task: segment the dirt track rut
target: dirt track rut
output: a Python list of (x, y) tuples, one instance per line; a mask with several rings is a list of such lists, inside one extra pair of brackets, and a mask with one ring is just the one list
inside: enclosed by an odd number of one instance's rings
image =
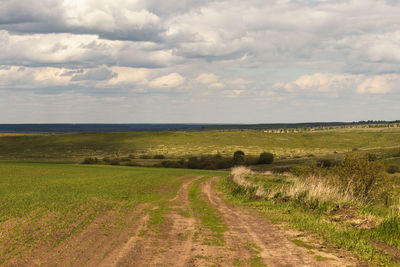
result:
[[(228, 229), (224, 234), (224, 246), (208, 244), (204, 242), (210, 234), (202, 225), (191, 209), (188, 194), (190, 185), (200, 177), (186, 179), (176, 197), (170, 200), (170, 205), (160, 232), (154, 233), (150, 231), (140, 237), (136, 236), (131, 239), (123, 249), (123, 253), (119, 251), (114, 252), (115, 259), (107, 262), (115, 266), (346, 266), (355, 264), (348, 259), (338, 257), (332, 254), (320, 251), (315, 252), (295, 244), (289, 240), (288, 231), (279, 229), (254, 212), (233, 206), (226, 203), (215, 189), (213, 185), (217, 178), (208, 179), (201, 183), (200, 187), (204, 198), (220, 212), (222, 218)], [(318, 262), (316, 254), (320, 257)], [(325, 260), (321, 261), (322, 256)]]

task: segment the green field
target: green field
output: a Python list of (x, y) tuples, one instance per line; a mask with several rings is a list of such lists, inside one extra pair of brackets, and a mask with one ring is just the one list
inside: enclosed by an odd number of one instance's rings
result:
[[(28, 259), (39, 250), (43, 253), (60, 253), (48, 257), (56, 260), (59, 255), (68, 255), (56, 263), (74, 265), (75, 261), (71, 247), (76, 246), (90, 256), (93, 246), (99, 246), (96, 255), (106, 258), (109, 251), (127, 241), (137, 229), (140, 221), (147, 216), (149, 228), (139, 234), (145, 236), (163, 232), (160, 225), (168, 225), (164, 220), (172, 204), (168, 201), (176, 196), (179, 189), (189, 178), (198, 177), (227, 176), (229, 172), (163, 168), (151, 168), (123, 166), (70, 164), (81, 162), (85, 157), (118, 158), (123, 165), (136, 163), (147, 166), (159, 163), (162, 159), (153, 159), (154, 155), (164, 155), (168, 159), (186, 158), (190, 155), (219, 154), (231, 157), (235, 150), (242, 150), (248, 155), (256, 155), (266, 150), (275, 154), (275, 163), (252, 166), (253, 170), (266, 171), (280, 168), (287, 170), (296, 165), (306, 165), (319, 159), (342, 159), (346, 153), (361, 154), (374, 151), (387, 167), (400, 166), (400, 128), (340, 128), (327, 130), (296, 132), (234, 131), (135, 133), (51, 134), (0, 134), (0, 262), (18, 266), (21, 259)], [(381, 254), (370, 242), (378, 240), (398, 250), (400, 246), (397, 239), (392, 242), (389, 235), (379, 240), (387, 231), (379, 225), (392, 216), (392, 210), (378, 206), (351, 203), (350, 207), (358, 207), (345, 216), (375, 223), (371, 229), (359, 229), (340, 217), (338, 223), (330, 214), (331, 210), (311, 210), (296, 200), (276, 204), (274, 199), (254, 199), (246, 194), (232, 195), (226, 183), (222, 189), (234, 204), (248, 205), (262, 211), (273, 221), (289, 223), (292, 227), (313, 232), (335, 246), (355, 252), (363, 260), (391, 264), (392, 260)], [(182, 216), (198, 218), (200, 223), (210, 234), (207, 240), (212, 244), (224, 245), (223, 235), (226, 229), (215, 207), (205, 200), (200, 190), (201, 179), (193, 182), (188, 189), (189, 208), (180, 210)], [(286, 180), (279, 175), (268, 179), (256, 177), (255, 182), (263, 184), (264, 191), (281, 189)], [(399, 190), (399, 174), (391, 174), (392, 184), (391, 199), (397, 197)], [(329, 207), (333, 209), (342, 203), (332, 202)], [(278, 199), (283, 196), (276, 194)]]
[(231, 156), (234, 151), (241, 150), (250, 155), (257, 155), (264, 151), (269, 151), (280, 157), (305, 156), (311, 154), (318, 156), (335, 153), (343, 153), (354, 150), (381, 150), (400, 149), (400, 128), (384, 128), (350, 129), (345, 128), (329, 130), (300, 132), (296, 133), (270, 133), (262, 131), (241, 131), (179, 132), (122, 133), (34, 134), (6, 134), (0, 135), (0, 159), (15, 159), (61, 161), (76, 162), (88, 156), (104, 157), (109, 156), (126, 156), (131, 154), (137, 157), (144, 154), (153, 155), (162, 154), (170, 158), (176, 158), (190, 155), (211, 154), (219, 153)]
[[(225, 175), (226, 172), (199, 171), (176, 169), (137, 168), (112, 166), (91, 166), (58, 164), (0, 163), (0, 263), (43, 246), (55, 247), (84, 229), (94, 221), (110, 213), (115, 213), (112, 220), (104, 221), (104, 235), (117, 229), (120, 233), (128, 224), (126, 218), (139, 207), (146, 205), (160, 205), (175, 195), (183, 180), (178, 178), (186, 175), (197, 176)], [(151, 222), (155, 224), (160, 223), (160, 212), (153, 212)]]

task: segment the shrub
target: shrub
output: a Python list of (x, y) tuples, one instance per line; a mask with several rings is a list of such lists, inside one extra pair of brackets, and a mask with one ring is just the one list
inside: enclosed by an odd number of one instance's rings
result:
[(131, 159), (135, 159), (136, 157), (132, 154), (130, 154), (127, 156)]
[(384, 167), (382, 163), (377, 161), (371, 161), (369, 155), (361, 156), (357, 154), (347, 155), (335, 171), (336, 178), (334, 182), (337, 186), (343, 190), (350, 190), (353, 196), (362, 202), (369, 202), (378, 196), (380, 190), (385, 190), (385, 180)]
[(273, 163), (274, 157), (275, 156), (271, 153), (267, 152), (264, 152), (259, 155), (258, 163), (261, 164), (269, 164)]
[(337, 165), (335, 161), (336, 160), (330, 159), (318, 159), (316, 163), (317, 166), (323, 168), (330, 168), (336, 165)]
[(133, 161), (131, 161), (127, 163), (126, 166), (142, 166), (138, 163)]
[(244, 165), (245, 161), (244, 159), (245, 153), (243, 151), (237, 150), (239, 151), (234, 152), (233, 159), (233, 165), (235, 166)]
[(400, 167), (395, 165), (390, 165), (386, 170), (386, 172), (391, 174), (398, 173), (400, 172)]
[(369, 161), (376, 161), (377, 159), (377, 155), (373, 153), (368, 153), (367, 152), (366, 157), (368, 160)]
[(259, 157), (251, 156), (245, 156), (244, 159), (244, 165), (248, 166), (253, 165), (259, 164), (258, 163), (259, 159), (257, 158)]
[(149, 159), (153, 158), (149, 155), (144, 154), (140, 156), (140, 159)]
[(82, 164), (97, 164), (98, 162), (98, 158), (96, 157), (89, 157), (85, 158), (82, 162)]
[(162, 161), (161, 164), (163, 167), (168, 168), (183, 168), (185, 167), (183, 163), (185, 162), (182, 163), (182, 161)]
[(163, 159), (167, 158), (163, 155), (159, 154), (160, 155), (156, 155), (152, 158), (157, 159)]
[(199, 158), (195, 157), (190, 157), (186, 165), (188, 168), (193, 169), (209, 169), (213, 170), (218, 169), (223, 169), (230, 168), (232, 165), (232, 160), (227, 158), (223, 158), (221, 155), (217, 154), (218, 155), (204, 155)]
[(121, 157), (120, 161), (129, 162), (130, 160), (130, 158), (128, 157)]
[(285, 166), (281, 166), (279, 167), (275, 167), (271, 169), (271, 172), (275, 174), (281, 174), (285, 173), (290, 172), (290, 169), (292, 168)]
[(291, 167), (289, 171), (294, 175), (298, 177), (304, 176), (308, 174), (309, 172), (309, 167), (307, 166), (301, 165), (297, 165), (299, 166), (295, 166)]
[(109, 163), (111, 164), (109, 165), (120, 165), (120, 163), (117, 159), (113, 159), (112, 160), (111, 159)]

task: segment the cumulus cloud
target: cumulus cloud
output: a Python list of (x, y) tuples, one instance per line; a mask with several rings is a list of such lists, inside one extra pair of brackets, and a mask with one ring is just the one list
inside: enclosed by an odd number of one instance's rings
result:
[(390, 92), (396, 89), (399, 89), (400, 75), (396, 74), (396, 75), (391, 74), (393, 75), (383, 75), (370, 77), (366, 79), (361, 83), (357, 86), (357, 92), (363, 94), (385, 94)]
[(355, 92), (363, 94), (385, 94), (397, 89), (398, 89), (398, 81), (400, 81), (400, 74), (379, 75), (373, 76), (344, 74), (328, 74), (315, 73), (315, 74), (302, 76), (295, 80), (290, 82), (279, 82), (274, 84), (274, 88), (284, 90), (293, 93), (312, 93), (310, 94), (321, 93), (338, 97), (340, 92), (344, 92), (348, 93)]
[(108, 80), (117, 76), (119, 75), (105, 67), (101, 67), (95, 69), (89, 70), (85, 73), (76, 75), (72, 77), (71, 81), (99, 81)]
[(38, 68), (28, 68), (17, 66), (8, 66), (0, 69), (0, 88), (33, 88), (55, 86), (65, 86), (69, 84), (70, 78), (62, 75), (66, 69), (46, 67)]
[(156, 78), (149, 83), (149, 86), (154, 88), (167, 89), (179, 87), (181, 85), (182, 85), (185, 80), (180, 74), (175, 72), (167, 75)]
[(197, 76), (196, 81), (197, 81), (204, 84), (216, 83), (218, 81), (218, 77), (215, 74), (211, 73), (202, 73)]
[[(400, 68), (400, 26), (398, 19), (400, 4), (395, 1), (381, 0), (288, 1), (284, 0), (265, 1), (253, 0), (244, 1), (230, 0), (174, 0), (168, 1), (146, 0), (49, 0), (36, 1), (20, 0), (2, 0), (0, 6), (0, 88), (11, 93), (22, 88), (46, 92), (80, 92), (84, 94), (101, 94), (110, 104), (140, 94), (158, 94), (172, 97), (170, 101), (179, 94), (183, 103), (189, 99), (203, 100), (206, 104), (213, 99), (241, 99), (243, 106), (254, 107), (254, 102), (259, 100), (276, 102), (296, 99), (298, 103), (308, 103), (307, 99), (314, 99), (315, 103), (329, 103), (334, 105), (334, 99), (349, 97), (363, 99), (382, 97), (391, 102), (398, 91)], [(153, 98), (149, 103), (157, 104)]]

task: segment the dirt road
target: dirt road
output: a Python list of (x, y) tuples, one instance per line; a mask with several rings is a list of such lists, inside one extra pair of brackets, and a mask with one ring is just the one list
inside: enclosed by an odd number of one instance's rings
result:
[(309, 266), (356, 266), (356, 262), (342, 253), (336, 250), (327, 250), (324, 244), (316, 242), (306, 234), (273, 225), (254, 211), (248, 209), (227, 204), (220, 193), (215, 190), (214, 184), (219, 178), (205, 179), (201, 177), (181, 177), (182, 185), (176, 196), (171, 199), (162, 199), (158, 202), (137, 205), (133, 209), (123, 210), (110, 210), (99, 216), (81, 232), (75, 234), (55, 247), (43, 242), (37, 249), (27, 249), (11, 260), (6, 262), (4, 266), (149, 266)]
[(295, 239), (298, 233), (291, 230), (285, 230), (279, 229), (254, 212), (235, 207), (226, 203), (218, 192), (214, 189), (213, 184), (218, 178), (207, 179), (199, 185), (204, 199), (217, 209), (227, 229), (224, 233), (224, 244), (210, 244), (205, 242), (212, 233), (205, 228), (191, 208), (190, 202), (188, 198), (188, 191), (191, 184), (199, 178), (189, 178), (183, 184), (176, 197), (170, 201), (170, 205), (160, 232), (148, 231), (141, 235), (133, 236), (123, 247), (113, 251), (107, 259), (102, 262), (103, 266), (237, 266), (344, 266), (355, 265), (351, 260), (325, 252), (320, 249), (297, 245), (290, 240)]

